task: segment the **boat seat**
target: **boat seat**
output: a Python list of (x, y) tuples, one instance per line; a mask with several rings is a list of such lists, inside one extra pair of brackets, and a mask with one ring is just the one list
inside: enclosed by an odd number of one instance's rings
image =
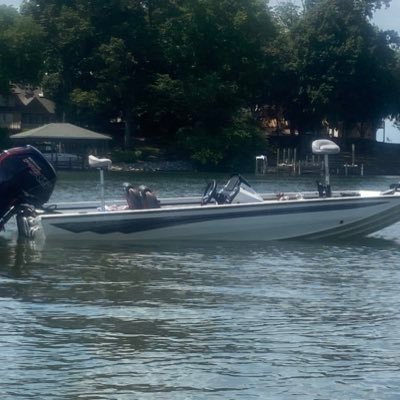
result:
[(312, 142), (312, 150), (313, 154), (320, 155), (325, 155), (336, 154), (340, 152), (340, 148), (337, 144), (330, 140), (326, 139), (319, 139)]
[(147, 187), (143, 185), (136, 187), (129, 184), (124, 185), (128, 207), (130, 209), (149, 209), (160, 208), (160, 202), (157, 198), (155, 194)]
[(91, 168), (106, 169), (108, 169), (110, 165), (111, 167), (112, 162), (110, 159), (104, 158), (98, 158), (92, 155), (89, 155), (88, 158), (89, 165)]
[(128, 204), (128, 208), (131, 209), (142, 209), (142, 198), (138, 189), (134, 187), (130, 186), (125, 188), (126, 192), (126, 199)]

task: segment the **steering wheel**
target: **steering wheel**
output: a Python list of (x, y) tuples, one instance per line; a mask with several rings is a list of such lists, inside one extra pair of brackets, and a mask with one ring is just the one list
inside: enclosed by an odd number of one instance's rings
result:
[(217, 185), (215, 180), (211, 180), (207, 185), (204, 191), (201, 202), (201, 205), (205, 205), (209, 203), (214, 198), (215, 198), (216, 193)]

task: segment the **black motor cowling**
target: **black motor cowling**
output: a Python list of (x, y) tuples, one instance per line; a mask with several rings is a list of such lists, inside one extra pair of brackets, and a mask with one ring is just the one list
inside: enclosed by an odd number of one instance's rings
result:
[(18, 147), (6, 150), (0, 154), (0, 228), (2, 228), (9, 218), (14, 214), (14, 210), (23, 205), (39, 208), (48, 201), (53, 191), (56, 180), (56, 174), (54, 168), (36, 148), (29, 146), (23, 147)]

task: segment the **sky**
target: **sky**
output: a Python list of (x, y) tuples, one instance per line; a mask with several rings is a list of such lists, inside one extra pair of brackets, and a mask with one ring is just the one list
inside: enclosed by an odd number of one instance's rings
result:
[(17, 7), (19, 7), (22, 2), (21, 0), (14, 0), (2, 1), (0, 0), (0, 5), (11, 5)]
[[(380, 29), (387, 30), (393, 30), (400, 31), (400, 0), (391, 0), (391, 4), (389, 8), (384, 8), (376, 12), (374, 16), (373, 21)], [(270, 6), (274, 6), (280, 2), (280, 0), (270, 0)], [(291, 0), (296, 4), (301, 5), (301, 0)]]
[[(380, 10), (376, 12), (373, 21), (382, 29), (400, 30), (400, 0), (392, 0), (389, 8)], [(23, 0), (0, 0), (0, 4), (11, 5), (17, 7), (19, 7)], [(272, 6), (277, 4), (280, 0), (270, 0), (270, 5)], [(294, 3), (301, 4), (301, 0), (294, 0)]]
[[(400, 0), (392, 0), (389, 8), (384, 8), (376, 12), (373, 18), (373, 22), (381, 29), (386, 30), (395, 30), (400, 32)], [(390, 124), (387, 128), (385, 134), (381, 133), (377, 135), (377, 140), (382, 142), (385, 137), (385, 141), (392, 142), (400, 143), (400, 131), (394, 127)], [(19, 7), (23, 0), (0, 0), (0, 4), (11, 5), (17, 7)], [(277, 4), (280, 0), (270, 0), (270, 5), (273, 6)], [(296, 3), (300, 5), (302, 0), (292, 0)]]

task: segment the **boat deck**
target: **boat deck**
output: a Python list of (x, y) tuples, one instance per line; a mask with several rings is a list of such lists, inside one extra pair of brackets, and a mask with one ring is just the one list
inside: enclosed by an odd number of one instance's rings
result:
[[(49, 213), (54, 214), (101, 212), (101, 201), (97, 200), (95, 201), (65, 202), (56, 203), (48, 203), (44, 205), (43, 210), (45, 214)], [(274, 193), (263, 193), (261, 196), (265, 202), (288, 201), (313, 200), (321, 199), (316, 191), (311, 191), (307, 192), (296, 192)], [(200, 206), (201, 200), (201, 196), (194, 196), (190, 197), (160, 198), (160, 208), (183, 208), (187, 207)], [(361, 197), (374, 195), (378, 196), (383, 194), (379, 191), (333, 191), (331, 198), (333, 199), (338, 198)], [(112, 200), (106, 201), (106, 205), (105, 212), (120, 211), (135, 211), (127, 208), (127, 202), (123, 199), (118, 200)], [(212, 202), (208, 205), (215, 206), (216, 202)]]

